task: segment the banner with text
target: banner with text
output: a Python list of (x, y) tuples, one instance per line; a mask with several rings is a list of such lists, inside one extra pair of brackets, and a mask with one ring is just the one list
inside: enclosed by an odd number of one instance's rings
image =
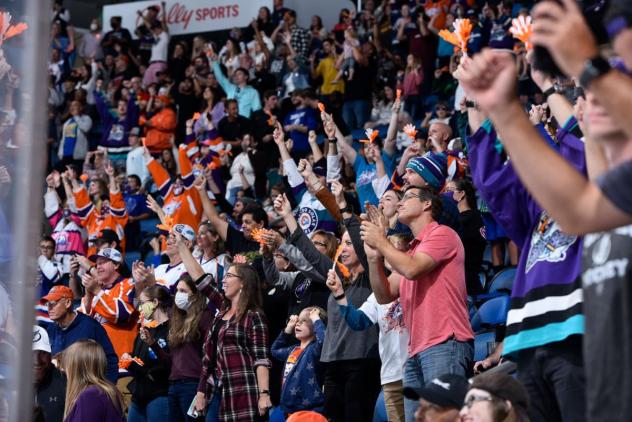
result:
[[(166, 13), (170, 34), (175, 35), (214, 31), (230, 29), (234, 27), (246, 27), (257, 15), (260, 7), (265, 6), (272, 9), (272, 0), (231, 0), (227, 1), (217, 0), (166, 0)], [(138, 2), (123, 3), (112, 5), (104, 5), (103, 10), (104, 31), (110, 30), (109, 24), (111, 16), (122, 16), (122, 27), (129, 29), (134, 37), (134, 29), (142, 23), (142, 18), (138, 12), (145, 13), (147, 8), (151, 6), (161, 7), (160, 1), (142, 1)], [(162, 9), (159, 14), (159, 18), (162, 18)]]

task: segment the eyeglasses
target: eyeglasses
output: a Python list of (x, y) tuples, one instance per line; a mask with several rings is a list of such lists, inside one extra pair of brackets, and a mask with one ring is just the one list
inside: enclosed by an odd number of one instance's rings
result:
[(420, 199), (421, 197), (420, 195), (414, 194), (410, 193), (412, 194), (405, 194), (401, 199), (402, 202), (414, 198)]
[(55, 301), (48, 301), (46, 304), (46, 306), (48, 309), (53, 308), (63, 300), (63, 297), (62, 299)]
[(241, 277), (235, 274), (227, 272), (224, 276), (223, 279), (224, 280), (225, 280), (229, 277), (231, 277), (241, 279)]
[(493, 397), (491, 396), (484, 396), (470, 395), (470, 396), (466, 398), (464, 402), (463, 407), (467, 407), (469, 409), (472, 407), (475, 402), (488, 401), (493, 401)]

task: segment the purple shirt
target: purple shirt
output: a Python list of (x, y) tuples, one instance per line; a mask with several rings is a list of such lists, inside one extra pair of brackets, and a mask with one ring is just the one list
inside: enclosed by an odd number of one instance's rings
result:
[(123, 422), (126, 420), (123, 414), (102, 390), (95, 386), (90, 386), (81, 393), (72, 409), (64, 421), (65, 422), (80, 422), (84, 421), (99, 422)]

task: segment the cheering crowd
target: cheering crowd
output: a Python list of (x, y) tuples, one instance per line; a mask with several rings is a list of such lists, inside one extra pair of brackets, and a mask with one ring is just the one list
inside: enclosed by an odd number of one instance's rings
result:
[[(627, 184), (632, 172), (632, 123), (628, 104), (632, 94), (632, 6), (622, 0), (584, 2), (438, 1), (363, 1), (361, 11), (342, 9), (336, 26), (326, 29), (317, 15), (306, 29), (297, 24), (297, 13), (275, 0), (272, 11), (263, 6), (250, 26), (221, 35), (170, 38), (165, 2), (138, 11), (140, 26), (125, 29), (119, 16), (103, 24), (94, 18), (89, 31), (79, 35), (62, 0), (55, 0), (52, 13), (48, 89), (47, 171), (44, 190), (45, 227), (39, 246), (36, 314), (33, 336), (36, 420), (55, 421), (485, 421), (625, 421), (632, 412), (632, 342), (631, 304), (632, 198)], [(17, 189), (12, 151), (20, 149), (21, 118), (12, 107), (21, 80), (9, 56), (0, 55), (0, 95), (4, 96), (0, 137), (0, 197)], [(10, 297), (0, 288), (2, 343), (11, 346)], [(5, 210), (0, 204), (0, 234), (7, 232)], [(510, 274), (506, 292), (493, 286)]]

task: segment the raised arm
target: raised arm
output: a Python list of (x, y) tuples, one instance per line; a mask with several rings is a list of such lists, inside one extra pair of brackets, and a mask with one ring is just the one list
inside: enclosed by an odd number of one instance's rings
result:
[(386, 137), (384, 141), (384, 151), (391, 157), (396, 151), (396, 139), (398, 127), (398, 120), (399, 114), (401, 107), (401, 100), (396, 99), (393, 104), (391, 117), (388, 128)]
[(347, 143), (344, 137), (340, 131), (335, 124), (331, 115), (321, 111), (321, 119), (322, 119), (326, 134), (329, 139), (337, 138), (337, 145), (338, 149), (347, 163), (352, 165), (355, 161), (357, 154), (353, 147)]
[(221, 238), (226, 241), (228, 230), (228, 223), (219, 216), (206, 191), (207, 182), (205, 176), (200, 176), (194, 181), (194, 186), (198, 191), (204, 212), (217, 231)]
[[(580, 234), (602, 231), (632, 223), (632, 217), (617, 207), (607, 198), (596, 184), (589, 181), (546, 144), (533, 127), (514, 93), (516, 69), (515, 64), (507, 54), (485, 50), (470, 61), (464, 60), (456, 73), (468, 96), (474, 98), (489, 115), (511, 157), (514, 168), (527, 188), (536, 199), (560, 225), (565, 233)], [(481, 71), (491, 75), (484, 81), (479, 80)]]

